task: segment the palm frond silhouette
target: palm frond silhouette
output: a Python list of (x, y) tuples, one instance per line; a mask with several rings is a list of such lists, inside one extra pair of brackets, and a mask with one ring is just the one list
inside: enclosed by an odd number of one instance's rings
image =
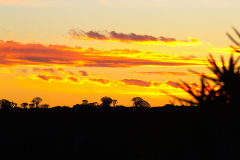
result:
[[(240, 59), (240, 57), (234, 58), (233, 54), (232, 53), (226, 66), (224, 58), (225, 57), (221, 56), (221, 66), (218, 65), (217, 62), (211, 54), (210, 54), (208, 58), (207, 58), (209, 65), (208, 67), (211, 72), (216, 76), (214, 77), (207, 76), (203, 74), (201, 76), (201, 85), (199, 89), (193, 87), (184, 81), (182, 85), (181, 84), (181, 88), (190, 95), (193, 99), (189, 100), (181, 98), (175, 97), (181, 102), (183, 102), (192, 105), (197, 105), (201, 106), (206, 105), (221, 105), (228, 104), (235, 105), (240, 104), (239, 98), (238, 94), (240, 90), (240, 66), (237, 65)], [(227, 32), (227, 34), (231, 41), (233, 41), (237, 46), (238, 47), (233, 47), (235, 52), (240, 52), (238, 48), (240, 44), (229, 34)], [(237, 35), (240, 39), (240, 34), (234, 27), (233, 30)], [(214, 82), (210, 84), (209, 81)]]

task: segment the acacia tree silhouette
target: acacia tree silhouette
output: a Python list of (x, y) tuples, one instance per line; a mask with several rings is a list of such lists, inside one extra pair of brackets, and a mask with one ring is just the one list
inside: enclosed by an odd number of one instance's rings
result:
[(22, 103), (21, 106), (22, 108), (26, 109), (28, 105), (28, 103), (24, 102), (26, 103)]
[(82, 105), (87, 105), (88, 104), (88, 100), (82, 100)]
[(33, 98), (32, 102), (36, 107), (37, 108), (38, 108), (40, 103), (41, 103), (42, 99), (43, 98), (38, 97), (34, 97), (36, 98)]
[[(216, 61), (210, 53), (210, 56), (208, 57), (208, 61), (210, 65), (208, 67), (210, 71), (214, 73), (215, 77), (210, 77), (203, 74), (201, 76), (201, 85), (199, 89), (194, 88), (196, 87), (191, 87), (188, 83), (184, 82), (183, 83), (180, 87), (186, 92), (192, 96), (194, 100), (189, 100), (177, 97), (174, 97), (180, 101), (180, 102), (184, 102), (191, 105), (197, 105), (201, 106), (210, 105), (214, 106), (231, 104), (229, 105), (239, 105), (240, 103), (238, 96), (239, 90), (240, 92), (240, 66), (237, 66), (237, 64), (240, 59), (240, 57), (238, 57), (235, 61), (233, 54), (231, 54), (228, 64), (227, 66), (222, 55), (221, 58), (222, 66), (218, 66)], [(238, 46), (236, 47), (231, 46), (234, 50), (234, 52), (239, 52), (239, 44), (231, 35), (227, 33), (228, 37)], [(234, 28), (233, 28), (236, 34), (240, 37), (240, 33)], [(214, 82), (212, 83), (214, 84), (210, 85), (209, 81)]]
[(117, 102), (119, 102), (117, 100), (113, 100), (112, 103), (113, 103), (113, 107), (116, 107)]
[(143, 107), (147, 108), (151, 107), (151, 106), (148, 102), (144, 100), (140, 97), (135, 97), (131, 100), (133, 101), (133, 107)]
[(105, 97), (107, 96), (101, 98), (102, 103), (102, 107), (110, 107), (110, 104), (114, 101), (109, 97)]
[(16, 105), (16, 103), (12, 102), (10, 102), (10, 101), (6, 99), (2, 99), (1, 101), (0, 99), (0, 108), (3, 109), (9, 109), (14, 108), (12, 107)]

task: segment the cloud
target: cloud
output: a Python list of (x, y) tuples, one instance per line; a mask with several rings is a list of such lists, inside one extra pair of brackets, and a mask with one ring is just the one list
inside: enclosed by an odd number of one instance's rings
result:
[[(168, 56), (164, 56), (156, 55), (148, 56), (152, 53), (141, 53), (140, 51), (132, 50), (116, 50), (104, 51), (96, 50), (92, 48), (88, 49), (77, 47), (73, 47), (54, 45), (49, 45), (47, 46), (39, 44), (24, 44), (16, 42), (10, 41), (0, 41), (0, 67), (26, 65), (56, 65), (80, 67), (80, 66), (93, 67), (123, 67), (146, 66), (178, 66), (201, 65), (206, 63), (202, 60), (191, 57)], [(138, 54), (142, 56), (140, 58)], [(68, 74), (72, 74), (69, 71)], [(62, 70), (66, 73), (67, 71)]]
[(152, 85), (155, 86), (159, 86), (163, 84), (164, 83), (158, 82), (152, 82)]
[(75, 29), (71, 29), (69, 32), (69, 33), (73, 38), (77, 38), (82, 37), (83, 39), (83, 37), (91, 39), (102, 40), (108, 40), (108, 36), (107, 38), (105, 35), (95, 31), (91, 31), (87, 32), (80, 30)]
[[(164, 83), (166, 83), (166, 84), (172, 87), (177, 88), (182, 88), (180, 87), (184, 84), (182, 83), (181, 83), (170, 81), (168, 81)], [(198, 89), (199, 85), (199, 84), (191, 82), (190, 82), (187, 84), (193, 87), (197, 87)]]
[(183, 45), (194, 45), (202, 43), (198, 40), (198, 39), (190, 37), (189, 36), (188, 40), (177, 40), (174, 38), (167, 37), (161, 36), (158, 37), (150, 35), (144, 35), (133, 33), (119, 33), (115, 31), (109, 31), (111, 32), (105, 31), (104, 33), (96, 31), (90, 31), (86, 32), (82, 30), (76, 29), (71, 29), (69, 32), (69, 34), (72, 38), (77, 39), (90, 39), (94, 40), (111, 41), (115, 41), (131, 43), (135, 43), (154, 44), (158, 44)]
[(31, 69), (35, 72), (46, 72), (55, 73), (56, 71), (56, 69), (52, 68), (37, 68), (35, 67)]
[(108, 80), (104, 79), (99, 79), (91, 78), (88, 80), (92, 81), (97, 82), (104, 84), (108, 84), (110, 82)]
[(160, 40), (159, 38), (148, 35), (138, 35), (134, 33), (126, 34), (122, 33), (118, 33), (114, 31), (110, 31), (112, 32), (109, 32), (110, 37), (108, 38), (122, 41), (156, 41)]
[(166, 84), (172, 87), (176, 88), (180, 88), (181, 84), (180, 86), (180, 83), (171, 81), (167, 81), (167, 83)]
[(196, 65), (198, 64), (183, 62), (170, 62), (158, 61), (150, 60), (138, 59), (118, 58), (109, 58), (108, 60), (106, 59), (100, 59), (96, 60), (92, 63), (86, 64), (83, 66), (94, 67), (123, 67), (140, 66), (154, 66), (152, 65), (159, 66), (179, 66), (192, 65)]
[(79, 71), (77, 72), (81, 73), (82, 76), (88, 76), (88, 73), (85, 71)]
[(68, 79), (74, 82), (79, 82), (79, 80), (77, 78), (73, 77), (68, 77)]
[(141, 80), (135, 79), (125, 79), (121, 80), (121, 81), (128, 85), (133, 85), (146, 87), (150, 87), (151, 86), (151, 82)]
[(51, 79), (57, 80), (61, 80), (64, 78), (57, 76), (51, 76), (41, 75), (37, 75), (37, 77), (43, 80), (47, 81)]
[(67, 71), (62, 68), (58, 68), (58, 71), (64, 73), (65, 74), (74, 75), (74, 73), (70, 71)]
[(136, 73), (145, 74), (151, 74), (166, 75), (180, 76), (191, 75), (192, 75), (192, 73), (182, 72), (138, 72)]

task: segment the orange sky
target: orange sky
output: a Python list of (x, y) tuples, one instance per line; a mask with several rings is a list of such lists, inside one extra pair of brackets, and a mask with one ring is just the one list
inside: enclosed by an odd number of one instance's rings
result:
[(118, 100), (118, 104), (131, 106), (133, 97), (139, 96), (151, 103), (152, 106), (160, 106), (174, 100), (168, 95), (189, 96), (178, 87), (182, 79), (197, 88), (199, 81), (199, 76), (189, 72), (189, 69), (210, 74), (207, 68), (206, 58), (210, 53), (219, 60), (220, 55), (228, 57), (232, 51), (229, 46), (232, 42), (224, 35), (227, 30), (233, 35), (230, 25), (238, 25), (236, 21), (236, 3), (223, 0), (210, 2), (200, 0), (195, 3), (185, 0), (180, 4), (175, 0), (167, 1), (161, 0), (157, 1), (153, 0), (148, 1), (140, 0), (136, 6), (134, 0), (118, 2), (111, 0), (93, 0), (86, 2), (79, 2), (62, 0), (58, 1), (40, 0), (12, 0), (0, 1), (0, 17), (2, 21), (0, 27), (0, 79), (1, 85), (0, 99), (5, 98), (18, 103), (30, 102), (32, 98), (39, 96), (43, 98), (43, 103), (47, 103), (52, 106), (59, 105), (67, 105), (71, 106), (86, 99), (92, 102), (100, 102), (101, 97), (108, 96)]

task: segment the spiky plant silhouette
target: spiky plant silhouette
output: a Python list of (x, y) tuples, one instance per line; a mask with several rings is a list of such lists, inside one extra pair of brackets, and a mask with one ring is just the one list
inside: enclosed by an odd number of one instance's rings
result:
[[(216, 76), (214, 77), (210, 77), (203, 74), (201, 76), (201, 85), (199, 89), (196, 88), (185, 82), (180, 86), (183, 90), (189, 94), (193, 99), (191, 100), (175, 97), (176, 98), (181, 102), (183, 102), (192, 105), (204, 106), (207, 105), (212, 105), (216, 106), (229, 104), (234, 105), (239, 105), (240, 103), (239, 97), (240, 85), (240, 66), (237, 66), (238, 61), (239, 63), (240, 57), (236, 58), (235, 60), (233, 54), (231, 54), (228, 64), (227, 66), (223, 57), (222, 55), (221, 58), (222, 65), (220, 66), (219, 66), (213, 56), (210, 54), (207, 60), (208, 60), (209, 64), (208, 69)], [(239, 48), (239, 44), (231, 35), (227, 33), (228, 37), (238, 46), (235, 47), (231, 46), (234, 50), (234, 52), (240, 52)], [(233, 29), (240, 39), (240, 34), (234, 27)], [(214, 82), (210, 84), (209, 81)]]
[(182, 84), (180, 86), (183, 90), (189, 94), (193, 99), (188, 100), (183, 98), (175, 97), (177, 99), (181, 102), (186, 103), (192, 106), (200, 105), (204, 105), (209, 104), (214, 102), (214, 103), (218, 101), (218, 95), (217, 86), (215, 85), (213, 86), (208, 83), (210, 82), (207, 82), (207, 78), (203, 75), (201, 77), (201, 84), (200, 88), (193, 87), (189, 84), (186, 82), (182, 82)]

